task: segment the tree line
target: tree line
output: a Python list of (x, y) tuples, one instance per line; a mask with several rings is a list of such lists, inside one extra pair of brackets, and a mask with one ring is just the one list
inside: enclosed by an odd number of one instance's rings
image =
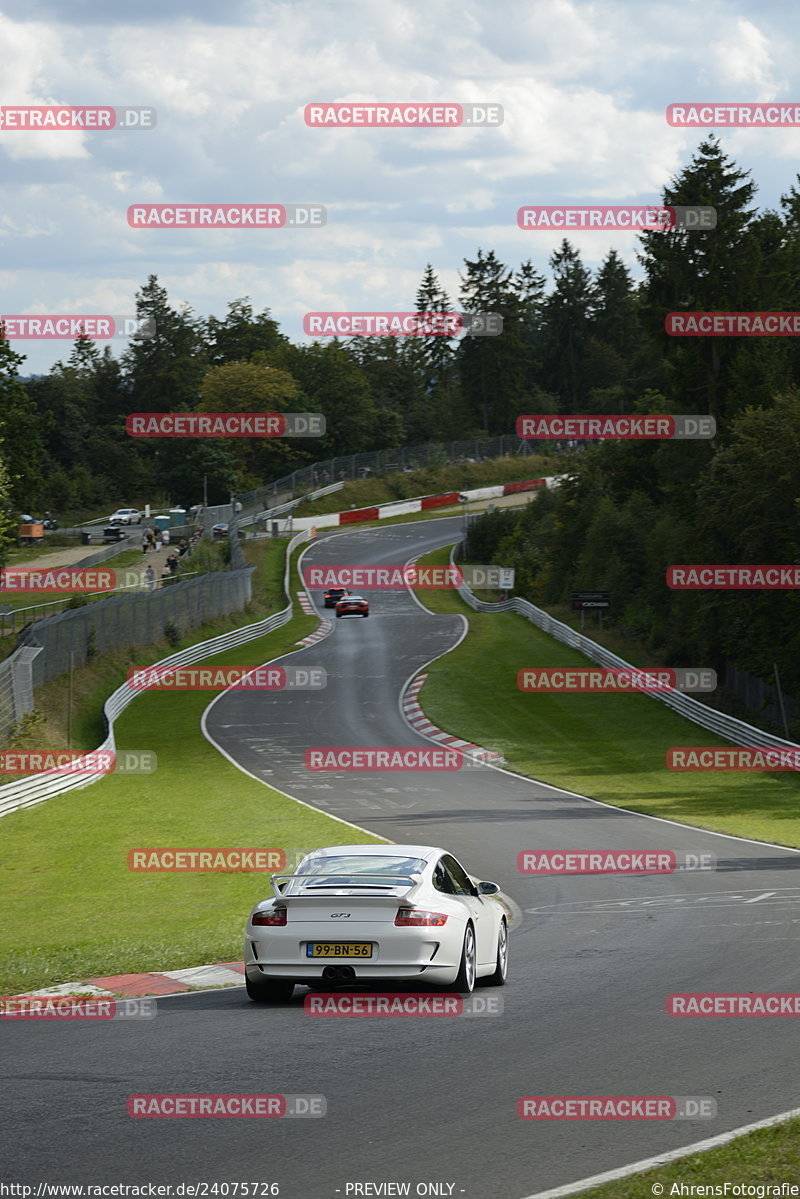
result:
[[(800, 656), (796, 654), (798, 599), (791, 593), (671, 593), (663, 582), (667, 565), (684, 562), (792, 562), (799, 557), (800, 452), (799, 345), (793, 337), (668, 337), (663, 328), (667, 312), (689, 310), (800, 311), (800, 178), (781, 198), (777, 210), (757, 211), (751, 175), (724, 154), (717, 139), (709, 136), (661, 194), (664, 205), (713, 205), (719, 218), (715, 230), (642, 233), (638, 255), (642, 276), (637, 282), (614, 249), (592, 273), (566, 238), (549, 258), (551, 285), (530, 259), (514, 270), (489, 249), (464, 262), (458, 298), (449, 296), (429, 263), (414, 298), (415, 311), (495, 312), (504, 318), (502, 336), (354, 338), (294, 345), (267, 310), (256, 312), (247, 296), (230, 302), (226, 316), (202, 318), (172, 303), (155, 275), (136, 294), (136, 315), (154, 322), (155, 336), (135, 339), (119, 358), (84, 337), (46, 376), (21, 381), (23, 358), (0, 339), (0, 505), (10, 514), (45, 506), (54, 511), (128, 502), (156, 491), (184, 504), (198, 501), (198, 481), (206, 474), (212, 504), (317, 459), (423, 441), (510, 433), (521, 413), (709, 413), (718, 421), (714, 441), (604, 443), (575, 455), (570, 479), (519, 517), (496, 515), (485, 522), (496, 559), (517, 567), (523, 593), (540, 602), (563, 602), (574, 587), (608, 588), (615, 594), (611, 617), (676, 663), (713, 665), (727, 658), (766, 679), (777, 657), (789, 689), (800, 695)], [(132, 411), (321, 411), (327, 419), (327, 436), (310, 441), (134, 440), (125, 433), (125, 416)]]
[(712, 137), (664, 193), (664, 204), (707, 204), (716, 207), (719, 226), (711, 233), (642, 234), (643, 282), (631, 293), (621, 277), (616, 304), (606, 312), (602, 338), (591, 328), (587, 278), (573, 258), (570, 317), (573, 356), (561, 359), (564, 385), (559, 395), (567, 410), (586, 411), (710, 413), (718, 422), (713, 441), (653, 442), (616, 441), (590, 445), (573, 455), (564, 480), (521, 513), (498, 511), (477, 519), (470, 533), (471, 557), (517, 568), (517, 593), (540, 605), (568, 604), (572, 589), (603, 589), (613, 593), (609, 622), (640, 642), (665, 665), (712, 666), (720, 673), (729, 662), (771, 684), (777, 664), (785, 691), (800, 698), (800, 596), (791, 590), (672, 591), (665, 582), (668, 566), (682, 564), (800, 564), (800, 347), (793, 337), (670, 338), (662, 331), (668, 311), (800, 311), (800, 194), (794, 185), (780, 200), (780, 211), (756, 212), (753, 207), (755, 188), (748, 175), (725, 157)]

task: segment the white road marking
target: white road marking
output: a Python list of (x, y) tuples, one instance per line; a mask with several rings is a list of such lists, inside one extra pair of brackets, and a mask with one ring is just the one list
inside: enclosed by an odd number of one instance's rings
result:
[(677, 1160), (724, 1145), (753, 1131), (774, 1126), (800, 1116), (800, 1107), (749, 1125), (643, 1160), (559, 1187), (525, 1196), (524, 1199), (560, 1199), (601, 1185), (668, 1164)]

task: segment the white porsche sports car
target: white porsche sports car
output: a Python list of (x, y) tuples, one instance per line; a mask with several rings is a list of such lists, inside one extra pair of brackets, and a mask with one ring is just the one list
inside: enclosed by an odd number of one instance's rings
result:
[(253, 1001), (280, 1002), (290, 998), (296, 983), (324, 989), (402, 981), (448, 986), (461, 993), (471, 993), (478, 978), (488, 985), (504, 985), (507, 976), (508, 932), (505, 910), (496, 897), (500, 889), (496, 883), (472, 879), (453, 856), (441, 848), (425, 846), (384, 844), (323, 847), (307, 855), (291, 874), (271, 875), (275, 897), (260, 901), (250, 914), (245, 931), (244, 956), (247, 993)]

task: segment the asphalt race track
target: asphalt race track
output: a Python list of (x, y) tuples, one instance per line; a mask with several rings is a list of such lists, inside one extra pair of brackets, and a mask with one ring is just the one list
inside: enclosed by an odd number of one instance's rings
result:
[[(407, 591), (370, 592), (371, 618), (336, 621), (332, 635), (294, 658), (329, 672), (325, 692), (232, 692), (215, 701), (207, 715), (207, 734), (245, 770), (304, 801), (392, 840), (442, 845), (458, 855), (472, 873), (497, 881), (523, 913), (511, 936), (510, 985), (482, 993), (503, 996), (506, 1011), (499, 1017), (443, 1019), (311, 1019), (304, 1014), (300, 987), (291, 1004), (271, 1010), (249, 1003), (243, 988), (161, 999), (155, 1021), (2, 1023), (7, 1176), (32, 1181), (92, 1182), (275, 1181), (284, 1199), (333, 1199), (354, 1182), (423, 1182), (453, 1185), (431, 1193), (478, 1199), (515, 1199), (697, 1141), (797, 1106), (798, 1031), (791, 1018), (674, 1018), (665, 1012), (666, 996), (679, 991), (789, 991), (797, 989), (800, 924), (800, 854), (721, 837), (611, 809), (497, 770), (310, 775), (301, 762), (304, 748), (334, 745), (428, 745), (402, 720), (397, 699), (410, 675), (455, 644), (464, 630), (460, 617), (427, 615)], [(325, 1095), (328, 1116), (314, 1120), (132, 1120), (125, 1110), (131, 1092), (275, 1092)], [(600, 876), (530, 878), (518, 874), (517, 852), (535, 848), (667, 850), (718, 855), (718, 871), (632, 878)], [(517, 1098), (530, 1094), (708, 1096), (718, 1103), (717, 1119), (662, 1121), (522, 1121), (517, 1116)], [(400, 563), (459, 537), (459, 517), (323, 537), (306, 552), (304, 563)], [(253, 844), (270, 845), (267, 807)]]

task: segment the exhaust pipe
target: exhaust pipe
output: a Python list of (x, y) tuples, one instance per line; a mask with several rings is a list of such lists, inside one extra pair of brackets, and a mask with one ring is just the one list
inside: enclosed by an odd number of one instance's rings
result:
[(348, 965), (329, 965), (324, 968), (322, 976), (323, 981), (327, 983), (345, 983), (355, 981), (355, 971), (353, 967)]

